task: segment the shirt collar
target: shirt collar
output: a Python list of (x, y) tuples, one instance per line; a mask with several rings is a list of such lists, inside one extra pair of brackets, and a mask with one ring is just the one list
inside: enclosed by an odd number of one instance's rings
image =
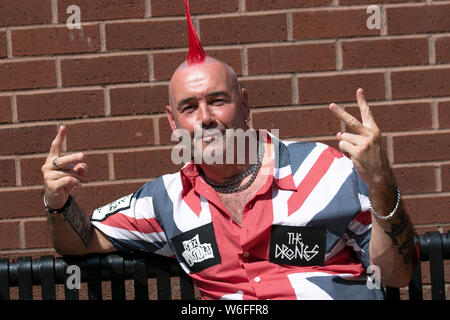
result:
[[(272, 170), (273, 182), (281, 189), (295, 191), (296, 189), (295, 183), (293, 177), (291, 168), (289, 151), (286, 145), (275, 136), (265, 130), (261, 130), (260, 138), (262, 136), (266, 150), (266, 153), (271, 152), (271, 157), (273, 161), (272, 166)], [(196, 186), (201, 187), (206, 184), (203, 179), (199, 179), (200, 177), (200, 169), (191, 159), (180, 171), (183, 189), (183, 195), (187, 194), (192, 188), (197, 189)], [(201, 180), (201, 182), (197, 181)]]

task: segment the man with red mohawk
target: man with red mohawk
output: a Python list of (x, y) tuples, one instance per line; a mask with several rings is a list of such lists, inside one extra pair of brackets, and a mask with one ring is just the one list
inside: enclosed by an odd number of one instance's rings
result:
[[(364, 97), (362, 89), (357, 89), (356, 96), (362, 119), (362, 123), (335, 104), (330, 105), (330, 111), (356, 133), (336, 133), (342, 153), (321, 143), (282, 141), (268, 132), (247, 136), (256, 148), (244, 148), (244, 161), (222, 161), (208, 162), (189, 160), (179, 172), (164, 175), (144, 185), (136, 192), (95, 210), (90, 219), (77, 205), (70, 195), (73, 189), (88, 181), (83, 153), (60, 156), (66, 128), (60, 127), (43, 168), (45, 191), (44, 200), (48, 214), (49, 231), (55, 248), (60, 254), (79, 255), (120, 250), (146, 251), (176, 258), (182, 267), (193, 279), (204, 299), (383, 299), (380, 281), (385, 285), (399, 287), (408, 285), (417, 259), (414, 246), (413, 229), (403, 208), (393, 175), (381, 147), (381, 135)], [(192, 138), (194, 153), (211, 148), (217, 159), (222, 160), (240, 150), (230, 147), (221, 139), (228, 131), (248, 133), (249, 107), (246, 88), (241, 87), (233, 70), (225, 63), (206, 55), (195, 33), (189, 14), (189, 3), (185, 0), (189, 32), (189, 52), (187, 60), (178, 67), (171, 78), (166, 114), (175, 134), (185, 133)]]

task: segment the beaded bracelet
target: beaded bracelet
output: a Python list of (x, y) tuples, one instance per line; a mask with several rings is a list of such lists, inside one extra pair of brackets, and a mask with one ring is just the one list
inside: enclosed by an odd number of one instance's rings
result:
[(372, 207), (372, 205), (370, 205), (369, 209), (372, 214), (376, 217), (381, 220), (388, 220), (392, 218), (396, 212), (400, 204), (400, 200), (401, 196), (400, 191), (397, 187), (397, 197), (395, 206), (393, 210), (390, 214), (386, 216), (382, 216), (377, 213)]

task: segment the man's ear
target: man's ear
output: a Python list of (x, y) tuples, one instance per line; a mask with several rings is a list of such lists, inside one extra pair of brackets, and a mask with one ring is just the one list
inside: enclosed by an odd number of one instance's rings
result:
[(172, 112), (171, 107), (170, 105), (166, 105), (166, 115), (169, 122), (171, 128), (174, 133), (177, 128), (175, 118)]

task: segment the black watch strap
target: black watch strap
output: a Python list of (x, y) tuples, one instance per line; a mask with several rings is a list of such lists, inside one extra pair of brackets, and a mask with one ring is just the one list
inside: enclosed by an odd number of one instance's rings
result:
[(44, 201), (45, 209), (49, 214), (59, 214), (64, 213), (71, 204), (72, 200), (72, 196), (70, 194), (66, 202), (62, 208), (58, 209), (53, 209), (49, 207), (48, 206), (45, 199), (45, 195), (44, 197)]

